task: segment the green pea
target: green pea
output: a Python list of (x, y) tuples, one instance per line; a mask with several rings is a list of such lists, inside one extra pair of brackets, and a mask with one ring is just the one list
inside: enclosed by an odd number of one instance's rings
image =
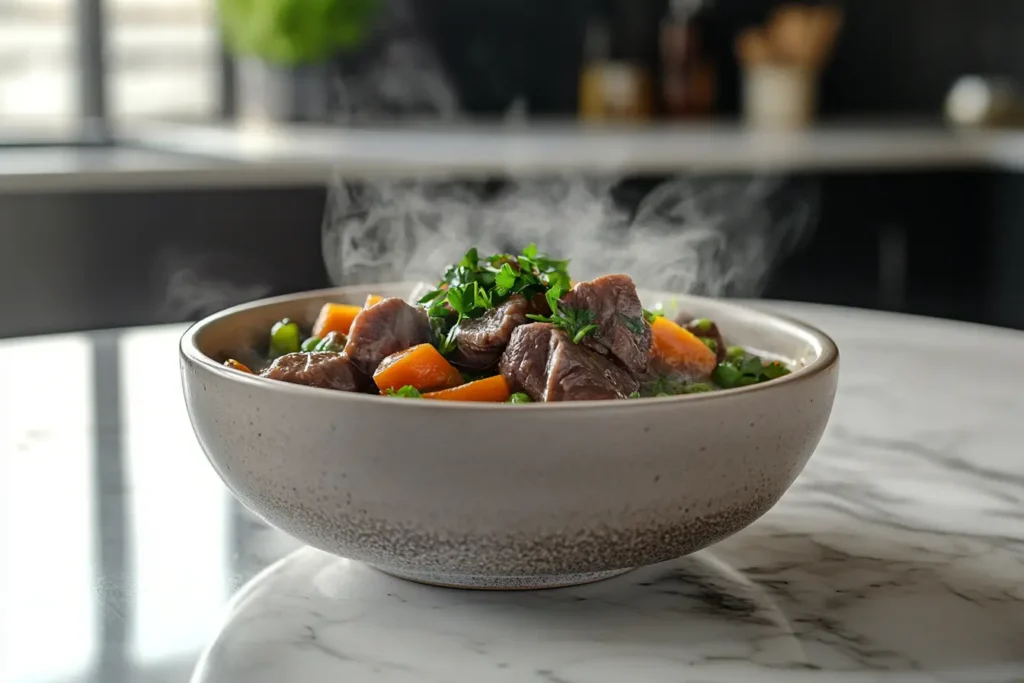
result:
[(718, 346), (717, 342), (714, 338), (706, 337), (700, 337), (700, 340), (713, 352), (717, 354), (718, 350)]
[(694, 324), (700, 331), (705, 332), (710, 331), (714, 323), (709, 319), (703, 318), (695, 321)]
[(729, 346), (726, 351), (726, 357), (731, 360), (740, 360), (747, 354), (744, 348), (740, 346)]
[(321, 341), (321, 339), (317, 337), (310, 337), (302, 343), (301, 347), (301, 351), (306, 352), (313, 352)]
[(332, 352), (339, 353), (343, 351), (347, 341), (345, 336), (337, 332), (330, 332), (317, 344), (314, 350), (317, 352)]
[(301, 349), (300, 340), (301, 333), (298, 325), (285, 318), (274, 325), (271, 329), (269, 350), (270, 356), (274, 358), (297, 352)]
[(513, 394), (507, 399), (506, 403), (513, 404), (524, 404), (533, 402), (531, 398), (527, 393), (518, 392)]

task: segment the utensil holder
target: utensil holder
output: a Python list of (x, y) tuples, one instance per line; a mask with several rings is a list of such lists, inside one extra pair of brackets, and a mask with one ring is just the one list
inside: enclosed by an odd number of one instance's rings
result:
[(813, 119), (817, 105), (817, 73), (810, 69), (794, 66), (764, 64), (746, 68), (743, 77), (743, 91), (744, 113), (747, 124), (753, 128), (766, 129), (794, 129), (809, 125)]

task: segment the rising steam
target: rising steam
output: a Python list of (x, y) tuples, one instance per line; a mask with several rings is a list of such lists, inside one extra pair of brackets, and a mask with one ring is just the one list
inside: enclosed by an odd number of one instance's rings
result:
[(468, 247), (477, 246), (482, 254), (515, 251), (532, 242), (553, 256), (572, 259), (572, 276), (581, 280), (608, 273), (628, 273), (642, 288), (714, 296), (758, 296), (775, 264), (813, 230), (817, 209), (816, 191), (793, 187), (776, 178), (720, 179), (687, 176), (672, 179), (653, 188), (633, 210), (612, 199), (616, 181), (593, 179), (537, 179), (514, 182), (496, 193), (470, 184), (406, 181), (336, 182), (329, 196), (323, 236), (325, 262), (336, 285), (403, 280), (435, 281), (448, 263), (458, 260)]

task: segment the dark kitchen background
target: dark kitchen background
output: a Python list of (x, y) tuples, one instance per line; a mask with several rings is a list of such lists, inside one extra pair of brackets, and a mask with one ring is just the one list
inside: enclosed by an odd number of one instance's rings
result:
[[(744, 122), (743, 73), (734, 47), (743, 30), (768, 23), (780, 3), (763, 0), (721, 0), (703, 4), (632, 0), (436, 0), (347, 3), (352, 13), (366, 5), (356, 40), (345, 37), (341, 48), (284, 65), (222, 37), (219, 16), (202, 0), (0, 0), (0, 178), (0, 337), (186, 320), (247, 298), (329, 285), (321, 251), (321, 231), (328, 188), (309, 173), (257, 178), (246, 154), (226, 155), (225, 144), (258, 109), (264, 133), (314, 125), (336, 131), (443, 119), (453, 126), (512, 120), (516, 126), (579, 125), (588, 118), (622, 118), (633, 128), (654, 127), (665, 134), (711, 123), (742, 136)], [(734, 293), (878, 308), (1024, 328), (1024, 165), (984, 163), (967, 154), (961, 160), (908, 164), (889, 158), (781, 171), (787, 185), (811, 192), (820, 204), (813, 234), (776, 265), (765, 291)], [(994, 76), (974, 126), (986, 129), (1024, 75), (1024, 3), (1008, 0), (851, 0), (840, 4), (843, 20), (830, 57), (820, 73), (817, 118), (807, 129), (841, 132), (868, 123), (887, 135), (931, 131), (955, 144), (959, 134), (943, 120), (949, 92), (962, 76)], [(672, 106), (665, 94), (664, 26), (678, 20), (699, 36), (701, 53), (686, 64), (709, 63), (707, 101)], [(588, 80), (603, 63), (627, 64), (641, 97), (613, 116), (587, 102)], [(636, 201), (661, 175), (631, 172), (623, 202)], [(148, 133), (153, 122), (174, 123), (183, 143), (172, 147)], [(245, 1), (221, 3), (225, 18), (244, 22)], [(43, 37), (28, 51), (16, 41), (28, 27)], [(1012, 121), (997, 129), (1012, 136)]]

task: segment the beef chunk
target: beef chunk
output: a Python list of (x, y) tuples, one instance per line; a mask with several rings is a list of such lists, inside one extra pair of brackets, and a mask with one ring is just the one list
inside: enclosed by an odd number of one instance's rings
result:
[(389, 298), (360, 312), (353, 321), (345, 348), (345, 352), (357, 369), (366, 375), (372, 375), (382, 360), (388, 356), (416, 345), (429, 342), (431, 334), (429, 321), (425, 311), (410, 305), (398, 298)]
[(515, 391), (524, 391), (536, 401), (549, 401), (599, 400), (625, 398), (638, 389), (638, 383), (628, 373), (606, 358), (580, 345), (573, 343), (564, 332), (547, 323), (532, 323), (516, 328), (499, 364), (500, 371)]
[(683, 320), (677, 321), (680, 325), (699, 338), (713, 340), (718, 363), (721, 363), (725, 358), (727, 348), (720, 331), (715, 323), (706, 319), (694, 319), (687, 321)]
[(481, 370), (491, 367), (498, 362), (502, 352), (508, 344), (514, 330), (527, 322), (528, 303), (522, 296), (514, 295), (499, 307), (488, 311), (479, 318), (464, 321), (460, 324), (457, 334), (457, 351), (452, 357), (452, 363), (471, 370)]
[(266, 369), (261, 372), (260, 376), (296, 384), (343, 391), (358, 391), (363, 383), (358, 371), (354, 368), (348, 357), (341, 353), (331, 352), (304, 353), (300, 352), (285, 355), (278, 358)]
[(640, 374), (646, 370), (649, 360), (652, 336), (650, 325), (644, 319), (642, 306), (632, 279), (625, 275), (607, 275), (588, 282), (579, 283), (563, 296), (561, 305), (592, 312), (598, 328), (597, 334), (586, 337), (584, 342), (589, 348), (614, 357), (631, 373)]

